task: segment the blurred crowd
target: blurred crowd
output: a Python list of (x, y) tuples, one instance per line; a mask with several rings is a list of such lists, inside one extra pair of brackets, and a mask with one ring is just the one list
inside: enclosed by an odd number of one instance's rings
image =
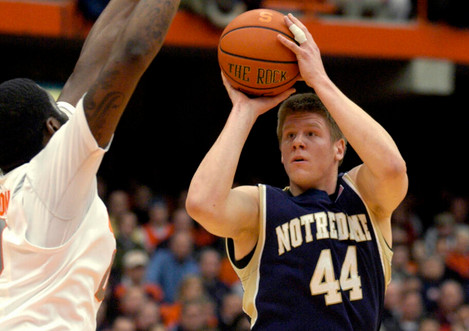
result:
[(98, 318), (98, 331), (206, 331), (210, 330), (227, 331), (238, 331), (249, 330), (249, 323), (242, 310), (242, 289), (238, 279), (225, 255), (223, 240), (210, 234), (196, 223), (187, 213), (184, 207), (185, 190), (177, 198), (156, 194), (147, 185), (136, 185), (129, 190), (118, 189), (107, 192), (106, 183), (100, 180), (99, 191), (109, 210), (111, 225), (116, 238), (117, 248), (105, 299), (101, 307)]
[(415, 197), (409, 194), (393, 215), (392, 223), (393, 231), (393, 243), (392, 280), (385, 297), (385, 312), (383, 320), (383, 330), (388, 331), (400, 330), (407, 331), (460, 331), (469, 330), (469, 203), (468, 196), (444, 194), (441, 201), (443, 208), (429, 219), (423, 219), (415, 210)]
[[(242, 310), (242, 287), (226, 256), (223, 239), (215, 237), (206, 231), (187, 214), (184, 207), (186, 192), (182, 190), (176, 198), (154, 193), (148, 185), (136, 184), (129, 189), (107, 190), (105, 181), (101, 180), (99, 187), (101, 196), (109, 208), (111, 224), (117, 240), (117, 250), (109, 282), (107, 296), (101, 307), (98, 319), (98, 331), (234, 331), (249, 330), (249, 322)], [(448, 193), (441, 197), (441, 208), (431, 216), (421, 216), (417, 207), (419, 200), (410, 193), (393, 215), (393, 243), (392, 280), (386, 295), (382, 331), (458, 331), (469, 330), (469, 201), (468, 197)]]

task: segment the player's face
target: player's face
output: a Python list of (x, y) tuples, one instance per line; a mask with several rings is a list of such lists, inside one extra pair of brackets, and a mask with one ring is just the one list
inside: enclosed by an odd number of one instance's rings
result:
[(289, 177), (291, 187), (298, 187), (299, 191), (304, 191), (310, 188), (315, 188), (325, 190), (329, 188), (331, 179), (335, 181), (338, 167), (338, 163), (341, 158), (339, 144), (331, 141), (330, 132), (327, 122), (321, 115), (313, 113), (297, 113), (288, 116), (285, 121), (283, 128), (282, 139), (280, 146), (282, 157), (282, 162)]

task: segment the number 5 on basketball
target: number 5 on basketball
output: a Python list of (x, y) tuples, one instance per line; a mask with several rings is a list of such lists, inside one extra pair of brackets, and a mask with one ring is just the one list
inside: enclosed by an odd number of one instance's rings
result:
[(361, 282), (357, 267), (356, 246), (349, 246), (346, 253), (345, 259), (342, 265), (339, 281), (336, 279), (334, 271), (330, 249), (325, 249), (321, 251), (317, 264), (310, 283), (311, 294), (316, 295), (325, 294), (324, 296), (326, 305), (330, 305), (337, 304), (342, 302), (342, 297), (341, 290), (346, 291), (350, 290), (350, 301), (361, 300), (363, 297), (361, 287)]

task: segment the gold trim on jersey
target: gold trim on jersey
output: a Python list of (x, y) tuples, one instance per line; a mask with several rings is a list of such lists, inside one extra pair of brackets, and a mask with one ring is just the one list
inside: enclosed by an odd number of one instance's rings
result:
[(265, 217), (266, 213), (266, 186), (261, 184), (258, 186), (259, 190), (260, 216), (259, 217), (259, 235), (255, 250), (246, 267), (241, 269), (236, 267), (232, 259), (233, 258), (228, 252), (228, 256), (231, 264), (241, 281), (244, 290), (243, 303), (243, 310), (251, 318), (251, 328), (255, 323), (258, 316), (257, 308), (255, 302), (258, 292), (259, 286), (260, 260), (263, 252), (265, 241), (265, 229), (266, 221)]
[(393, 252), (389, 245), (386, 241), (382, 233), (377, 221), (374, 217), (360, 193), (356, 184), (348, 174), (347, 172), (343, 177), (344, 181), (351, 187), (360, 198), (365, 206), (367, 210), (375, 235), (381, 262), (385, 279), (385, 291), (391, 280), (391, 264)]

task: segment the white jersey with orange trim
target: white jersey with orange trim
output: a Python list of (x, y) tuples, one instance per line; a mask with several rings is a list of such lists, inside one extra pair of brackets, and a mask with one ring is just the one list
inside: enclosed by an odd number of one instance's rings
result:
[(0, 330), (96, 330), (96, 313), (103, 299), (116, 245), (106, 207), (97, 192), (96, 174), (106, 150), (99, 147), (90, 130), (83, 109), (82, 98), (76, 108), (64, 103), (58, 105), (71, 118), (53, 136), (45, 148), (28, 163), (0, 176)]

